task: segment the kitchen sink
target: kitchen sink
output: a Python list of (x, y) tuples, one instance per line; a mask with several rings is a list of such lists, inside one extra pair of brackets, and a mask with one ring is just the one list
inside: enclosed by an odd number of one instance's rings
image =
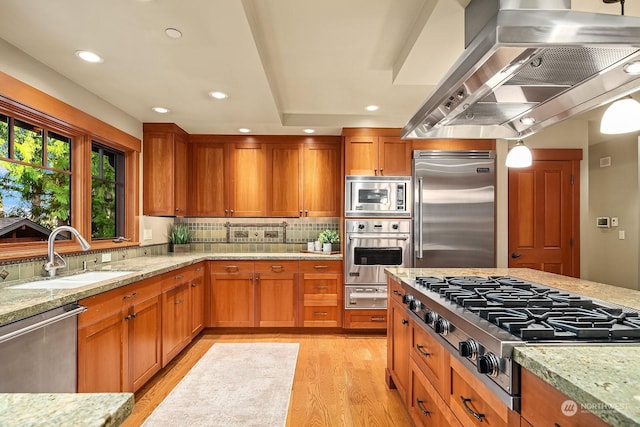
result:
[(92, 271), (69, 276), (55, 278), (47, 280), (40, 280), (7, 287), (9, 289), (72, 289), (90, 285), (133, 273), (135, 271)]

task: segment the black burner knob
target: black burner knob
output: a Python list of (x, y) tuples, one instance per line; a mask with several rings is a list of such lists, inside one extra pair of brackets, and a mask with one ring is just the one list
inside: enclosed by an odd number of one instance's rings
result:
[(415, 300), (415, 299), (409, 302), (409, 307), (411, 311), (417, 312), (421, 309), (422, 305), (422, 304), (419, 300)]
[(425, 323), (432, 324), (438, 319), (438, 315), (436, 312), (432, 311), (427, 311), (425, 315)]
[(459, 343), (458, 349), (460, 356), (472, 359), (476, 359), (478, 352), (478, 346), (475, 340), (471, 339), (467, 340)]
[(435, 332), (439, 334), (446, 335), (447, 335), (450, 329), (450, 325), (448, 321), (445, 319), (440, 318), (435, 322), (434, 327)]
[(495, 377), (497, 377), (500, 371), (500, 363), (498, 357), (492, 353), (488, 353), (479, 357), (477, 363), (477, 369), (479, 373), (486, 374)]
[(359, 224), (358, 225), (358, 229), (363, 230), (365, 227), (366, 226), (362, 223), (361, 223)]
[(405, 304), (410, 304), (414, 299), (414, 297), (412, 295), (406, 294), (402, 296), (402, 302)]

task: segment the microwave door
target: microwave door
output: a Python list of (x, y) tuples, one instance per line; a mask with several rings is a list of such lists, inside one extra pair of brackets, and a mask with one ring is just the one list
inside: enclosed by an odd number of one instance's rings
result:
[(390, 185), (378, 185), (374, 186), (362, 185), (356, 190), (356, 210), (368, 212), (381, 211), (389, 211), (392, 203), (392, 197)]

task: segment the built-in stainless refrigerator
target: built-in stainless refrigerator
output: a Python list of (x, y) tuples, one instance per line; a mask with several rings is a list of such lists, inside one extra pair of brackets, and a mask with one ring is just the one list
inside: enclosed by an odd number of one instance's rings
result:
[(430, 150), (415, 150), (413, 154), (413, 165), (414, 207), (413, 214), (414, 226), (413, 267), (495, 267), (495, 152), (490, 150), (454, 151)]

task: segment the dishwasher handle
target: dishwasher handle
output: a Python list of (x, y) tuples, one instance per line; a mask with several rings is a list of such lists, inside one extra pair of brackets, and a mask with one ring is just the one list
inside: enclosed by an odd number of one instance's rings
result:
[(0, 343), (3, 343), (33, 331), (47, 326), (60, 321), (79, 314), (87, 310), (87, 308), (77, 304), (75, 308), (71, 310), (55, 316), (51, 318), (45, 319), (41, 321), (17, 330), (11, 332), (4, 335), (0, 336)]

